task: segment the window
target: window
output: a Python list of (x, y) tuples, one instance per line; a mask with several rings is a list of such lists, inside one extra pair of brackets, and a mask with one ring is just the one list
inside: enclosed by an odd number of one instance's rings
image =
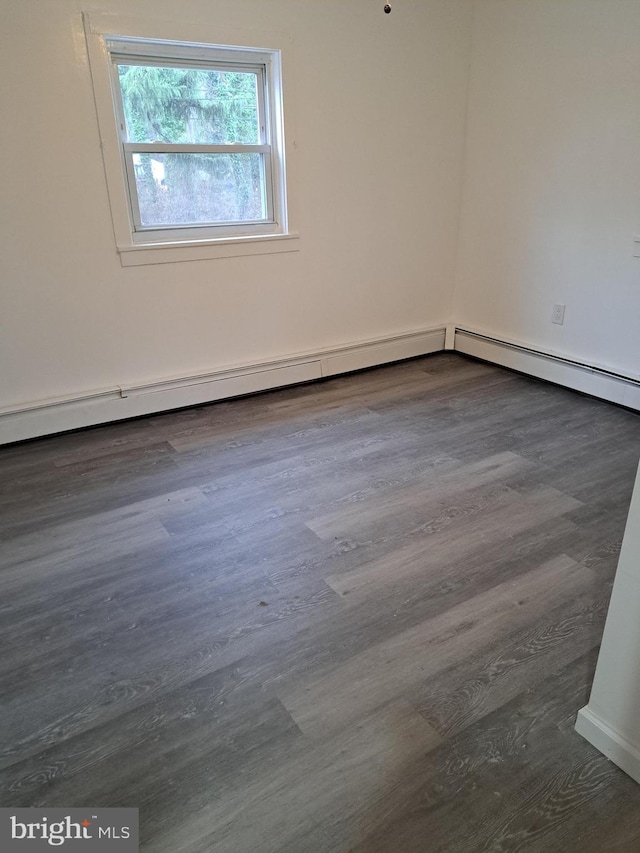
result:
[(109, 39), (105, 41), (111, 57), (114, 97), (135, 242), (150, 242), (224, 235), (270, 233), (278, 223), (274, 203), (274, 164), (270, 110), (269, 64), (273, 57), (216, 48), (203, 49)]
[(159, 258), (159, 248), (197, 249), (218, 244), (228, 247), (221, 255), (240, 254), (228, 246), (295, 236), (288, 231), (284, 161), (284, 136), (280, 50), (216, 45), (108, 34), (93, 25), (93, 17), (86, 30), (116, 240), (120, 254), (141, 250), (151, 252), (151, 260), (129, 259), (128, 264), (212, 256), (201, 252)]

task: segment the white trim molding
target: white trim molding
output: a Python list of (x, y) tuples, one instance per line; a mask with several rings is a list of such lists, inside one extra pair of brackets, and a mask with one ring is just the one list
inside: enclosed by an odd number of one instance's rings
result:
[(300, 354), (281, 359), (229, 367), (195, 375), (163, 378), (135, 385), (124, 385), (81, 393), (74, 396), (32, 402), (0, 409), (0, 445), (66, 431), (215, 401), (301, 383), (440, 351), (444, 349), (445, 327), (437, 327)]
[(456, 351), (585, 393), (632, 409), (640, 411), (640, 377), (621, 373), (602, 365), (583, 363), (561, 354), (540, 350), (523, 343), (502, 340), (477, 331), (456, 327), (454, 345)]
[(574, 730), (636, 781), (640, 783), (640, 746), (633, 744), (622, 735), (602, 720), (588, 707), (584, 707), (578, 713)]

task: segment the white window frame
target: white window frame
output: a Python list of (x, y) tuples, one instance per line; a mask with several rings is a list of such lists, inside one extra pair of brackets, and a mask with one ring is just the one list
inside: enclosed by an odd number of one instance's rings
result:
[[(181, 37), (189, 28), (182, 25), (134, 22), (109, 16), (84, 14), (85, 30), (116, 246), (123, 266), (298, 250), (297, 233), (290, 229), (290, 199), (285, 180), (285, 132), (283, 102), (282, 47), (247, 47), (245, 43), (203, 43), (181, 38), (160, 38), (174, 30)], [(133, 64), (176, 65), (219, 70), (246, 70), (257, 74), (260, 137), (257, 145), (187, 145), (131, 143), (127, 140), (117, 64), (124, 61)], [(258, 221), (233, 223), (191, 224), (163, 228), (143, 226), (140, 220), (135, 183), (133, 155), (137, 153), (218, 153), (251, 152), (260, 153), (263, 166), (266, 217)]]

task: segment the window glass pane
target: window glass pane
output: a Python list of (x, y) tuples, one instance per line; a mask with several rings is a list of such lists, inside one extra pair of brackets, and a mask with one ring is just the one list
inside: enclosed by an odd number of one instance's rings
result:
[(146, 227), (163, 227), (209, 223), (228, 223), (265, 220), (267, 215), (264, 198), (263, 155), (258, 153), (236, 154), (198, 154), (186, 153), (164, 154), (135, 153), (132, 155), (142, 225)]
[(117, 63), (128, 141), (144, 143), (158, 142), (180, 144), (260, 144), (257, 90), (257, 74), (251, 72), (225, 71), (146, 65), (130, 65)]

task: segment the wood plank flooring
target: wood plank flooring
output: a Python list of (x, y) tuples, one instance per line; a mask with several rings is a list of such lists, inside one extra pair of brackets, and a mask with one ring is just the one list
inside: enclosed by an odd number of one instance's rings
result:
[(640, 851), (640, 788), (572, 731), (576, 713), (587, 701), (640, 450), (640, 415), (453, 354), (442, 354), (323, 382), (0, 449), (1, 645), (0, 806), (139, 806), (142, 850), (157, 853), (467, 853), (478, 851), (561, 851), (569, 853)]

